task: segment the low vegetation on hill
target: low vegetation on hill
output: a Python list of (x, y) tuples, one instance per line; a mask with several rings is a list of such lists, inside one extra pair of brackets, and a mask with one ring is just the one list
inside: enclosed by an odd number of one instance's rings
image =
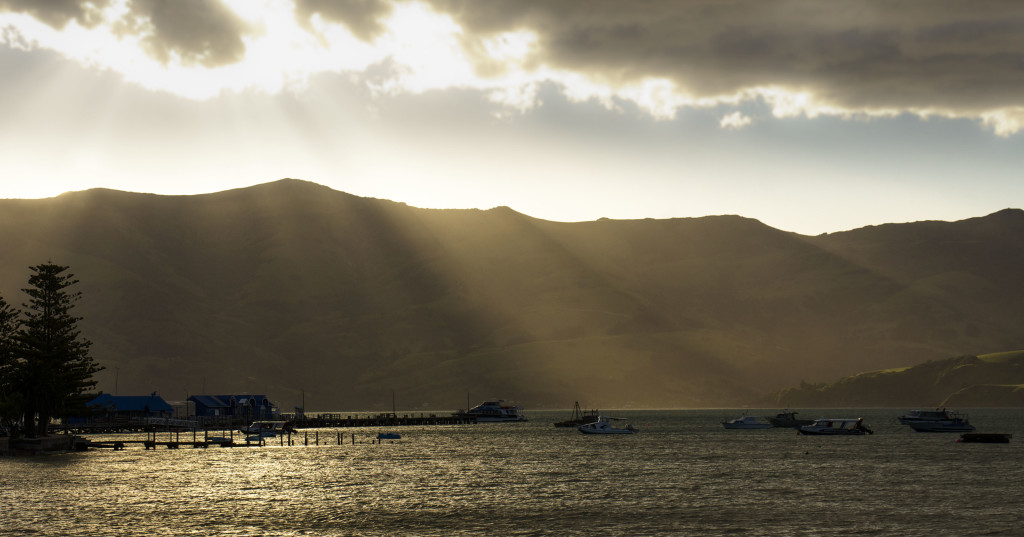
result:
[(843, 378), (833, 383), (813, 383), (801, 382), (800, 386), (780, 391), (770, 402), (775, 405), (786, 407), (902, 407), (915, 405), (941, 407), (981, 407), (985, 406), (1024, 407), (1024, 350), (976, 356), (963, 356), (941, 360), (933, 360), (911, 367), (868, 372)]

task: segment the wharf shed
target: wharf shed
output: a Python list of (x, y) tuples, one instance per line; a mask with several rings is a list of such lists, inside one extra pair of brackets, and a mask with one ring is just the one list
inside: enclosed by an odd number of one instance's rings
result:
[(264, 395), (244, 394), (236, 395), (193, 395), (187, 399), (194, 404), (195, 417), (227, 417), (242, 418), (249, 420), (273, 419), (279, 417), (279, 409)]

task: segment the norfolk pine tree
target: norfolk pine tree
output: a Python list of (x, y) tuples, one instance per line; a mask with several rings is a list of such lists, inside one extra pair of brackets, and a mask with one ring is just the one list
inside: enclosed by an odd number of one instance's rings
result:
[(62, 412), (70, 400), (96, 385), (92, 375), (103, 369), (93, 361), (88, 352), (91, 342), (81, 337), (76, 324), (82, 318), (71, 315), (70, 311), (81, 296), (81, 292), (72, 292), (67, 289), (78, 283), (72, 274), (65, 272), (70, 268), (49, 262), (29, 268), (34, 272), (29, 279), (29, 287), (23, 290), (29, 297), (29, 302), (23, 305), (23, 320), (14, 337), (14, 378), (23, 400), (24, 426), (28, 435), (45, 435), (50, 418)]
[(13, 339), (20, 325), (19, 311), (12, 307), (0, 295), (0, 425), (10, 433), (13, 433), (14, 426), (20, 417), (22, 407), (21, 400), (15, 381), (15, 364), (14, 343)]

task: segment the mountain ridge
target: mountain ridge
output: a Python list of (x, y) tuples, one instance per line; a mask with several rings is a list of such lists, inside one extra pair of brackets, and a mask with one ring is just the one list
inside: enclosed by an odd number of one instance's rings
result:
[[(317, 409), (389, 407), (391, 390), (406, 394), (411, 408), (458, 408), (467, 395), (516, 399), (531, 407), (566, 407), (575, 399), (597, 407), (738, 406), (803, 380), (822, 381), (862, 371), (1024, 346), (1016, 327), (1024, 319), (1012, 299), (1022, 291), (1017, 275), (1024, 266), (1024, 211), (1010, 210), (962, 222), (888, 225), (812, 237), (774, 229), (754, 219), (733, 215), (562, 223), (533, 218), (503, 206), (490, 209), (419, 209), (399, 202), (354, 196), (306, 181), (289, 179), (207, 195), (167, 196), (94, 189), (41, 200), (0, 200), (0, 295), (18, 305), (28, 266), (47, 260), (69, 265), (81, 282), (83, 333), (93, 341), (96, 359), (120, 375), (121, 392), (267, 392), (286, 406), (304, 394)], [(100, 389), (113, 390), (113, 378), (100, 378)]]

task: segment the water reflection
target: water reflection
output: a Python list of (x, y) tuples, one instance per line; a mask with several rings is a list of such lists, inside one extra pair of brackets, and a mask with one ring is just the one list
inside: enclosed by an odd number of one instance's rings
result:
[(834, 535), (877, 533), (890, 535), (971, 534), (982, 528), (987, 532), (1010, 535), (1024, 523), (1019, 507), (1019, 485), (1024, 477), (1021, 419), (1016, 411), (971, 411), (972, 422), (982, 429), (1016, 433), (1013, 443), (1005, 445), (954, 444), (955, 435), (914, 433), (895, 422), (893, 410), (859, 411), (876, 431), (873, 436), (832, 438), (803, 437), (790, 430), (725, 431), (719, 423), (722, 411), (635, 412), (629, 415), (642, 431), (639, 435), (593, 437), (550, 426), (561, 414), (532, 413), (533, 422), (402, 429), (402, 441), (335, 445), (336, 433), (320, 435), (333, 445), (248, 448), (100, 451), (54, 457), (0, 459), (0, 478), (7, 493), (0, 499), (5, 531), (13, 535), (181, 534), (360, 535), (659, 535), (663, 534)]

